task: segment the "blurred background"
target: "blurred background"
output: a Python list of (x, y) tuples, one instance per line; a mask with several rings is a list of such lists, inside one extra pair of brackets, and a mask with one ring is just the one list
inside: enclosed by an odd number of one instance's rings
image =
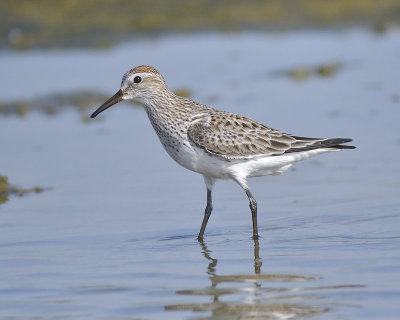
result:
[[(400, 191), (400, 0), (272, 0), (188, 1), (170, 0), (4, 1), (0, 5), (0, 318), (16, 319), (397, 319), (399, 313)], [(163, 150), (142, 108), (138, 104), (123, 102), (91, 120), (89, 114), (119, 89), (120, 79), (127, 70), (142, 64), (153, 65), (162, 73), (169, 87), (178, 94), (217, 108), (245, 115), (282, 131), (302, 136), (350, 137), (358, 149), (324, 155), (298, 164), (284, 175), (250, 180), (250, 187), (259, 207), (260, 242), (251, 241), (251, 217), (246, 196), (240, 188), (230, 181), (217, 182), (213, 196), (214, 211), (207, 228), (204, 243), (196, 240), (207, 198), (202, 177), (177, 166)]]
[(222, 31), (227, 32), (239, 32), (245, 30), (276, 31), (286, 31), (295, 29), (318, 28), (342, 28), (358, 26), (364, 26), (380, 32), (398, 23), (400, 12), (400, 2), (395, 0), (332, 1), (314, 0), (263, 1), (257, 0), (243, 1), (239, 0), (225, 1), (216, 1), (200, 0), (196, 1), (162, 0), (134, 1), (124, 0), (108, 1), (104, 0), (83, 2), (73, 0), (57, 1), (4, 1), (0, 4), (1, 32), (1, 48), (7, 49), (59, 48), (84, 47), (106, 48), (133, 37), (140, 36), (144, 37), (175, 33)]

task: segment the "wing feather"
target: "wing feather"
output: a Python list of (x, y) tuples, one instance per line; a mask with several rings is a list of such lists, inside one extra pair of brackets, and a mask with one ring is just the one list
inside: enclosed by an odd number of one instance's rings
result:
[(332, 139), (299, 137), (284, 133), (245, 117), (237, 114), (219, 111), (212, 112), (214, 113), (201, 114), (196, 117), (188, 129), (188, 135), (191, 141), (209, 153), (230, 159), (240, 159), (263, 155), (281, 155), (285, 153), (298, 152), (322, 148), (335, 148), (340, 149), (348, 146), (341, 146), (340, 144), (352, 140), (338, 138)]

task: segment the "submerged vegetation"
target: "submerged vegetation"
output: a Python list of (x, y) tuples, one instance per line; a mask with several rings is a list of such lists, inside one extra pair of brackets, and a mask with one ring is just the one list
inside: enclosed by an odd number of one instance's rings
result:
[[(88, 120), (88, 109), (98, 106), (105, 102), (110, 97), (107, 95), (96, 91), (83, 90), (79, 91), (75, 91), (62, 93), (55, 93), (41, 96), (27, 100), (18, 100), (6, 102), (0, 101), (0, 116), (15, 115), (22, 117), (31, 112), (38, 111), (50, 116), (59, 114), (63, 110), (66, 108), (72, 108), (81, 113), (84, 120)], [(190, 97), (192, 93), (188, 88), (180, 88), (175, 91), (176, 94), (185, 97)], [(131, 101), (127, 101), (132, 104), (138, 104)]]
[(327, 63), (320, 64), (313, 66), (302, 66), (274, 71), (272, 74), (274, 76), (281, 76), (288, 77), (296, 81), (301, 82), (306, 80), (312, 77), (318, 77), (327, 78), (335, 76), (340, 69), (341, 71), (343, 64), (336, 62), (329, 62)]
[(246, 29), (263, 29), (274, 30), (315, 27), (336, 27), (362, 25), (369, 26), (380, 32), (384, 31), (400, 18), (400, 2), (396, 0), (365, 0), (361, 1), (325, 0), (240, 0), (222, 1), (200, 0), (194, 1), (172, 0), (117, 0), (113, 1), (101, 0), (94, 1), (62, 0), (43, 0), (39, 1), (17, 0), (15, 1), (0, 1), (0, 48), (28, 49), (35, 47), (58, 47), (85, 46), (108, 47), (128, 37), (151, 33), (156, 34), (165, 32), (234, 31)]
[(10, 195), (15, 195), (20, 197), (29, 193), (40, 193), (45, 190), (44, 188), (36, 186), (32, 188), (26, 189), (14, 186), (8, 182), (8, 177), (6, 176), (0, 175), (0, 204), (1, 204), (8, 201)]
[(41, 111), (48, 115), (54, 115), (59, 113), (64, 107), (72, 107), (82, 112), (88, 107), (102, 103), (108, 99), (108, 96), (94, 91), (76, 91), (78, 92), (64, 93), (58, 93), (42, 96), (28, 100), (20, 100), (9, 102), (0, 102), (0, 115), (16, 115), (23, 116), (32, 111)]
[(79, 91), (63, 93), (57, 93), (41, 96), (28, 100), (19, 100), (7, 102), (0, 102), (0, 115), (13, 115), (24, 116), (30, 112), (35, 111), (43, 112), (47, 115), (55, 115), (62, 111), (65, 108), (74, 108), (84, 115), (86, 115), (86, 110), (91, 107), (101, 104), (109, 98), (107, 95), (99, 93), (95, 91), (86, 91)]

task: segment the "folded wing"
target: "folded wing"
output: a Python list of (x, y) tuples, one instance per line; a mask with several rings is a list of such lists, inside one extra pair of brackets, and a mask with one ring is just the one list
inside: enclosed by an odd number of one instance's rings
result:
[(245, 117), (237, 114), (216, 111), (215, 113), (198, 115), (193, 121), (188, 131), (188, 135), (192, 142), (209, 153), (230, 159), (237, 159), (246, 158), (263, 155), (281, 155), (286, 153), (299, 152), (323, 148), (343, 149), (354, 148), (353, 146), (344, 146), (343, 143), (352, 141), (351, 139), (343, 138), (335, 138), (331, 139), (323, 138), (313, 138), (299, 137), (284, 133)]

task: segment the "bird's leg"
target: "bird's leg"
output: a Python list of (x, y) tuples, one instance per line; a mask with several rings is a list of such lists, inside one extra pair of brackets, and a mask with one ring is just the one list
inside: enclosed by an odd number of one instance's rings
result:
[(207, 204), (205, 210), (204, 216), (200, 231), (198, 235), (198, 240), (202, 240), (206, 227), (208, 221), (212, 211), (212, 188), (214, 181), (215, 180), (204, 175), (204, 179), (207, 187)]
[(205, 210), (204, 216), (200, 231), (198, 237), (199, 240), (203, 239), (204, 232), (208, 221), (211, 214), (212, 208), (212, 201), (211, 190), (209, 189), (207, 189), (207, 204)]
[(253, 238), (254, 240), (258, 240), (259, 236), (258, 235), (257, 214), (257, 203), (253, 196), (248, 188), (245, 188), (246, 196), (247, 194), (250, 203), (249, 204), (251, 211), (252, 215), (253, 231)]

